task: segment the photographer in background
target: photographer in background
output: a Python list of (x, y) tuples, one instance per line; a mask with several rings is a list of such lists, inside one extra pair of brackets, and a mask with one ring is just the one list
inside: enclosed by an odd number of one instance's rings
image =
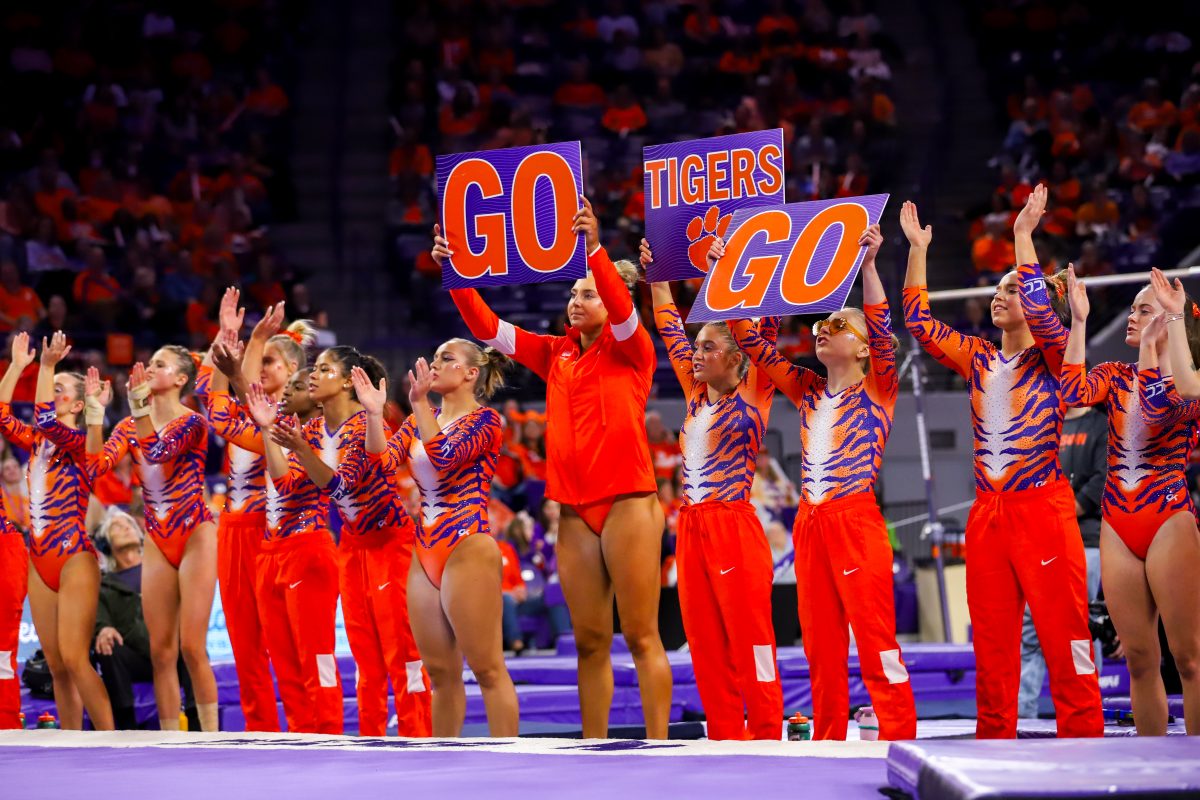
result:
[[(1107, 415), (1092, 406), (1066, 409), (1058, 457), (1063, 471), (1068, 477), (1075, 496), (1076, 514), (1084, 545), (1087, 570), (1088, 603), (1096, 601), (1100, 583), (1100, 507), (1102, 491), (1106, 479), (1108, 426)], [(1018, 712), (1019, 718), (1037, 718), (1041, 693), (1046, 677), (1046, 665), (1028, 606), (1026, 606), (1022, 636), (1021, 673)], [(1101, 665), (1100, 646), (1097, 641), (1095, 659), (1098, 673)], [(1116, 657), (1121, 653), (1118, 643)]]
[[(153, 681), (149, 636), (143, 617), (141, 590), (142, 559), (144, 536), (135, 519), (127, 513), (115, 509), (109, 511), (95, 535), (96, 548), (107, 557), (107, 565), (101, 580), (92, 658), (100, 673), (111, 701), (116, 730), (138, 729), (134, 705), (133, 683)], [(189, 730), (200, 730), (191, 684), (181, 658), (179, 668), (180, 684), (185, 696)]]

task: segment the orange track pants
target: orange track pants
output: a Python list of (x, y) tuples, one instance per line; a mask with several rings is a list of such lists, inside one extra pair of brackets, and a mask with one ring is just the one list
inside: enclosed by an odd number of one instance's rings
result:
[(20, 727), (21, 695), (20, 677), (16, 671), (20, 629), (28, 579), (28, 557), (23, 537), (19, 533), (0, 534), (0, 729), (15, 729)]
[(240, 513), (227, 511), (220, 515), (217, 528), (218, 548), (218, 582), (226, 627), (234, 657), (239, 687), (239, 698), (248, 731), (280, 731), (274, 684), (271, 675), (265, 635), (255, 596), (258, 561), (266, 525), (265, 513)]

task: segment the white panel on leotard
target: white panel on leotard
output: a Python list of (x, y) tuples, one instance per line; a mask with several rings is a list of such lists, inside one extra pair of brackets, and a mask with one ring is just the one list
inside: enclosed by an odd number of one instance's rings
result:
[(16, 675), (12, 666), (12, 651), (0, 651), (0, 680), (15, 679)]

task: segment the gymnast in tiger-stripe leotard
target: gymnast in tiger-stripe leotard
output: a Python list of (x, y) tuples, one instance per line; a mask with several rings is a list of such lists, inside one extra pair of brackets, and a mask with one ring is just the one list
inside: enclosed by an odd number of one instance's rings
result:
[[(1126, 343), (1139, 349), (1138, 364), (1106, 362), (1085, 373), (1085, 329), (1090, 307), (1083, 285), (1070, 272), (1069, 293), (1073, 317), (1062, 378), (1064, 400), (1077, 405), (1104, 404), (1108, 419), (1108, 471), (1101, 502), (1101, 573), (1108, 610), (1123, 646), (1130, 674), (1135, 724), (1140, 735), (1165, 735), (1168, 721), (1166, 694), (1160, 676), (1159, 616), (1173, 654), (1183, 652), (1185, 660), (1200, 647), (1200, 596), (1194, 578), (1199, 553), (1196, 514), (1186, 475), (1189, 455), (1196, 444), (1200, 401), (1184, 401), (1175, 389), (1170, 359), (1166, 358), (1162, 305), (1149, 285), (1136, 294), (1127, 317)], [(1185, 716), (1189, 733), (1200, 733), (1200, 712), (1193, 703), (1200, 695), (1200, 680), (1184, 678)], [(1200, 352), (1200, 336), (1189, 336), (1189, 351)]]
[(916, 720), (912, 689), (895, 634), (892, 555), (886, 527), (873, 492), (891, 426), (898, 389), (894, 339), (886, 296), (875, 268), (875, 256), (883, 240), (878, 226), (869, 227), (859, 241), (867, 247), (863, 262), (864, 309), (843, 308), (814, 326), (817, 356), (827, 368), (828, 378), (792, 364), (743, 321), (733, 325), (736, 338), (754, 362), (799, 409), (801, 422), (801, 498), (793, 532), (797, 583), (805, 587), (798, 599), (802, 634), (812, 676), (815, 739), (845, 739), (849, 707), (847, 661), (849, 643), (847, 622), (854, 632), (863, 676), (879, 719), (881, 739), (913, 739)]
[[(900, 221), (911, 246), (903, 297), (906, 327), (930, 355), (962, 376), (968, 386), (974, 435), (976, 498), (967, 522), (967, 588), (977, 666), (977, 738), (1013, 738), (1016, 734), (1022, 616), (1028, 600), (1050, 674), (1060, 736), (1101, 736), (1103, 721), (1087, 615), (1086, 565), (1073, 494), (1057, 460), (1064, 408), (1059, 383), (1066, 333), (1049, 322), (1055, 314), (1032, 246), (1031, 230), (1041, 212), (1034, 209), (1018, 217), (1017, 252), (1024, 265), (1003, 277), (991, 302), (992, 320), (1003, 331), (1000, 348), (982, 338), (965, 336), (931, 317), (925, 281), (925, 256), (933, 231), (920, 227), (915, 205), (905, 202)], [(1055, 283), (1055, 301), (1065, 314), (1065, 300)], [(1045, 205), (1043, 188), (1030, 198)]]
[[(409, 571), (408, 594), (412, 630), (433, 686), (433, 736), (460, 736), (465, 714), (465, 688), (461, 680), (464, 656), (482, 690), (491, 736), (516, 736), (518, 728), (517, 695), (504, 663), (502, 638), (501, 553), (488, 525), (489, 490), (503, 436), (499, 413), (482, 405), (502, 383), (502, 369), (509, 361), (499, 351), (455, 338), (438, 347), (431, 367), (421, 358), (410, 376), (409, 398), (414, 412), (388, 442), (381, 419), (386, 398), (386, 381), (376, 386), (362, 367), (351, 372), (355, 391), (367, 415), (366, 451), (394, 484), (397, 466), (407, 463), (421, 493), (421, 513), (417, 523), (416, 558)], [(432, 407), (427, 397), (433, 391), (442, 397), (441, 408)]]
[[(710, 739), (779, 739), (782, 710), (782, 691), (775, 660), (775, 641), (771, 609), (773, 561), (763, 528), (750, 501), (751, 486), (776, 387), (738, 347), (727, 323), (705, 324), (693, 344), (688, 338), (667, 282), (651, 283), (656, 325), (685, 396), (686, 415), (678, 438), (683, 459), (683, 501), (676, 534), (676, 563), (681, 611)], [(778, 316), (759, 321), (759, 336), (773, 344), (780, 324)], [(648, 267), (653, 258), (648, 242), (642, 240), (642, 267)]]

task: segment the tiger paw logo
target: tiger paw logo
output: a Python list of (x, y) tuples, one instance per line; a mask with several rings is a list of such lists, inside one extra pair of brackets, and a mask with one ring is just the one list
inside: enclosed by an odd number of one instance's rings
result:
[(721, 215), (718, 206), (711, 206), (703, 217), (698, 216), (691, 220), (686, 229), (687, 237), (690, 243), (688, 250), (689, 260), (694, 267), (703, 272), (708, 272), (707, 254), (715, 238), (719, 237), (723, 239), (732, 219), (732, 213)]

